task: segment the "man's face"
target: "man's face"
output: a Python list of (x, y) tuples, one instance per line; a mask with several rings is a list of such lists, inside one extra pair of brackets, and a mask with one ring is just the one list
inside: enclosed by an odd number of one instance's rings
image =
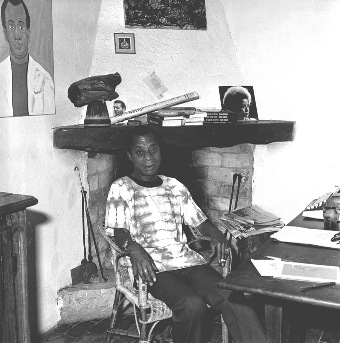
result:
[(114, 110), (115, 116), (119, 116), (123, 115), (124, 111), (124, 110), (121, 103), (114, 103)]
[(155, 138), (153, 134), (149, 134), (142, 136), (135, 136), (131, 148), (131, 153), (128, 152), (128, 156), (134, 166), (134, 170), (132, 176), (138, 179), (145, 181), (150, 181), (155, 180), (157, 176), (157, 172), (161, 162), (161, 156), (160, 147)]
[(6, 24), (6, 30), (4, 30), (5, 37), (9, 44), (10, 48), (11, 55), (15, 58), (19, 60), (25, 58), (28, 54), (28, 45), (30, 37), (30, 31), (26, 25), (26, 16), (24, 8), (22, 4), (14, 6), (8, 2), (5, 12)]

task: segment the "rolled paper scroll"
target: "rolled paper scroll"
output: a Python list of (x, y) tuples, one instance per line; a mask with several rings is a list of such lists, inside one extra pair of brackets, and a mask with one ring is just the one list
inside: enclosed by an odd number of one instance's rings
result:
[(199, 98), (199, 97), (198, 93), (194, 91), (183, 95), (166, 100), (153, 104), (142, 107), (129, 111), (125, 112), (122, 116), (115, 117), (111, 117), (110, 120), (111, 120), (111, 124), (113, 124), (127, 120), (132, 118), (137, 117), (149, 112), (155, 111), (162, 108), (172, 106), (183, 103), (195, 100)]

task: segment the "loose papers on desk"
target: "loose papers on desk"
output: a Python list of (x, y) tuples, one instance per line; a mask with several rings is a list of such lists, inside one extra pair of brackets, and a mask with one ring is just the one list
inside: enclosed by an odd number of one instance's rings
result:
[(335, 249), (340, 249), (340, 244), (336, 244), (339, 242), (332, 242), (331, 238), (340, 231), (332, 231), (315, 229), (311, 229), (292, 226), (285, 226), (279, 231), (270, 236), (272, 238), (282, 242), (302, 244), (307, 245), (311, 245), (325, 247)]
[(270, 276), (279, 278), (304, 281), (321, 282), (333, 281), (339, 284), (339, 267), (322, 265), (300, 263), (298, 262), (285, 262), (278, 258), (273, 260), (251, 260), (253, 264), (260, 274), (262, 276)]
[(250, 206), (244, 207), (224, 214), (224, 216), (234, 219), (240, 222), (251, 224), (262, 225), (272, 225), (277, 223), (281, 219), (273, 214), (269, 212), (264, 210), (255, 204)]
[(284, 224), (277, 216), (269, 212), (265, 211), (257, 205), (252, 205), (243, 208), (237, 209), (231, 212), (224, 213), (220, 219), (220, 224), (235, 238), (244, 238), (261, 233), (266, 232), (274, 232), (279, 230)]

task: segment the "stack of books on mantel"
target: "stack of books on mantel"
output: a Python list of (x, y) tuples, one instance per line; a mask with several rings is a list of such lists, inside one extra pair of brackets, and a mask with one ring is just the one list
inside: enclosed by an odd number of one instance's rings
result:
[(255, 235), (266, 232), (276, 232), (285, 225), (277, 216), (269, 212), (264, 210), (256, 205), (253, 205), (238, 209), (233, 211), (224, 213), (220, 219), (220, 224), (236, 239), (246, 238)]
[(184, 118), (183, 122), (182, 120), (182, 125), (189, 126), (203, 125), (205, 119), (207, 115), (207, 112), (201, 111), (199, 110), (194, 113)]
[(231, 121), (230, 120), (228, 113), (224, 111), (220, 110), (215, 110), (217, 111), (208, 111), (207, 114), (206, 118), (204, 120), (204, 125), (227, 124)]
[(154, 111), (147, 114), (147, 123), (162, 126), (171, 126), (194, 125), (203, 125), (204, 118), (206, 117), (207, 113), (203, 111), (198, 110), (194, 107), (167, 107), (169, 108), (164, 108), (157, 111)]
[(156, 113), (154, 112), (152, 112), (147, 114), (147, 123), (156, 125), (161, 126), (180, 126), (182, 125), (182, 121), (184, 118), (185, 117), (181, 115), (175, 116), (160, 116)]

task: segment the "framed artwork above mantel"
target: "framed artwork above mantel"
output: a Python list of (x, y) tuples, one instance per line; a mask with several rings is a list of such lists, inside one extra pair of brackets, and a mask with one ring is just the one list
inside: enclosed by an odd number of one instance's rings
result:
[(124, 0), (125, 18), (125, 26), (129, 28), (151, 28), (194, 30), (206, 30), (207, 26), (205, 0), (147, 0), (143, 1), (137, 0)]

